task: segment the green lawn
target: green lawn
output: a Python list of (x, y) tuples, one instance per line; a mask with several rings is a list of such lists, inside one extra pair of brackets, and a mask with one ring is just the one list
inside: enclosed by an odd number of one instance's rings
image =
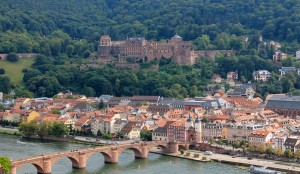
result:
[(8, 76), (13, 84), (21, 86), (23, 85), (23, 78), (24, 74), (22, 71), (24, 68), (31, 69), (31, 66), (34, 62), (34, 58), (26, 58), (24, 59), (19, 59), (19, 61), (14, 63), (13, 62), (5, 61), (1, 60), (0, 63), (0, 68), (4, 68), (5, 70), (5, 74), (0, 76)]

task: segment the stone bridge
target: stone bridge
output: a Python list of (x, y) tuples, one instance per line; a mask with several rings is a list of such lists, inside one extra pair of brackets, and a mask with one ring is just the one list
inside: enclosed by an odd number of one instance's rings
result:
[(85, 149), (66, 151), (68, 152), (62, 152), (51, 154), (45, 154), (28, 158), (17, 160), (12, 161), (12, 168), (10, 174), (16, 174), (18, 169), (27, 164), (31, 164), (35, 166), (38, 174), (51, 174), (52, 170), (52, 166), (61, 158), (66, 157), (71, 160), (73, 168), (77, 168), (79, 169), (86, 168), (86, 164), (89, 157), (96, 153), (101, 153), (104, 157), (105, 163), (118, 163), (118, 159), (120, 154), (124, 151), (128, 149), (133, 150), (136, 158), (147, 158), (149, 152), (152, 148), (156, 147), (160, 147), (164, 153), (177, 153), (179, 149), (188, 149), (190, 144), (186, 143), (170, 142), (152, 141), (150, 142), (144, 142), (129, 144), (114, 145), (106, 146), (102, 146)]

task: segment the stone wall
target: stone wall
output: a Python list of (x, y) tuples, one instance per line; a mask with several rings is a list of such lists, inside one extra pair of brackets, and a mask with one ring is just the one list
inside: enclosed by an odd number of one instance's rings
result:
[(30, 136), (28, 137), (24, 136), (21, 138), (29, 139), (44, 140), (51, 141), (55, 141), (66, 142), (73, 141), (74, 139), (74, 137), (59, 137), (51, 136), (51, 135), (43, 137), (43, 139), (40, 139), (42, 138), (36, 135), (32, 135), (34, 136)]
[[(38, 55), (37, 53), (18, 53), (17, 56), (22, 59), (23, 58), (30, 58), (34, 57)], [(9, 54), (0, 54), (0, 60), (6, 60), (8, 55)]]
[(196, 54), (198, 58), (208, 58), (212, 60), (214, 60), (216, 56), (217, 52), (218, 53), (225, 55), (231, 55), (235, 52), (232, 50), (204, 50), (202, 51), (195, 51), (195, 55)]

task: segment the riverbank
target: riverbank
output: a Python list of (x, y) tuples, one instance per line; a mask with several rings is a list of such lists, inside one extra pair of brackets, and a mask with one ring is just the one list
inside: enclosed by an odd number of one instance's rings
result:
[[(237, 157), (233, 158), (233, 157), (228, 155), (214, 153), (208, 157), (214, 161), (229, 164), (243, 166), (250, 167), (251, 165), (263, 167), (268, 167), (266, 168), (271, 169), (279, 171), (286, 172), (289, 174), (299, 174), (300, 172), (300, 164), (294, 163), (290, 163), (277, 161), (273, 160), (259, 159), (254, 158), (250, 160), (245, 157)], [(198, 152), (200, 151), (195, 151)]]
[(22, 134), (20, 132), (16, 131), (9, 130), (3, 129), (0, 128), (0, 134), (8, 135), (20, 137)]
[[(211, 162), (211, 159), (206, 156), (204, 156), (199, 152), (187, 151), (183, 154), (179, 153), (181, 152), (175, 153), (170, 153), (172, 154), (162, 152), (160, 149), (153, 149), (149, 151), (151, 152), (149, 153), (153, 153), (167, 156), (179, 158), (184, 159), (196, 161), (201, 162)], [(194, 154), (198, 154), (199, 156), (200, 157), (195, 157)], [(186, 155), (186, 152), (189, 152), (189, 155)]]
[[(276, 161), (260, 159), (254, 159), (250, 160), (244, 157), (238, 157), (232, 158), (232, 156), (220, 154), (213, 153), (212, 155), (204, 155), (203, 152), (191, 150), (185, 152), (189, 152), (190, 154), (189, 156), (181, 155), (180, 152), (171, 154), (167, 154), (155, 149), (150, 151), (152, 153), (163, 155), (180, 158), (185, 159), (202, 162), (208, 162), (212, 160), (213, 161), (232, 165), (243, 166), (248, 168), (252, 165), (262, 167), (266, 167), (270, 169), (283, 172), (287, 172), (289, 174), (299, 174), (300, 172), (300, 164), (292, 163), (287, 163)], [(195, 153), (200, 154), (200, 158), (194, 158), (193, 155)], [(207, 157), (207, 160), (203, 160), (202, 157)]]

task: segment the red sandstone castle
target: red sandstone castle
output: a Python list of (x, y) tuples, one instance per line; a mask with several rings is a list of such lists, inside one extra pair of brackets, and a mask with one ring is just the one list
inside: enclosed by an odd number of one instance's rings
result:
[[(192, 48), (192, 42), (188, 41), (183, 41), (181, 37), (177, 34), (169, 40), (165, 40), (161, 42), (148, 41), (141, 37), (128, 38), (124, 41), (112, 41), (108, 35), (101, 36), (100, 41), (98, 48), (98, 61), (103, 62), (109, 63), (114, 61), (120, 63), (132, 63), (149, 62), (153, 60), (159, 60), (164, 57), (164, 58), (173, 59), (173, 61), (179, 64), (188, 65), (194, 64), (197, 57), (202, 57), (215, 58), (216, 51), (195, 51)], [(225, 49), (226, 54), (232, 51), (226, 51)], [(218, 52), (225, 52), (223, 51), (217, 51)]]

